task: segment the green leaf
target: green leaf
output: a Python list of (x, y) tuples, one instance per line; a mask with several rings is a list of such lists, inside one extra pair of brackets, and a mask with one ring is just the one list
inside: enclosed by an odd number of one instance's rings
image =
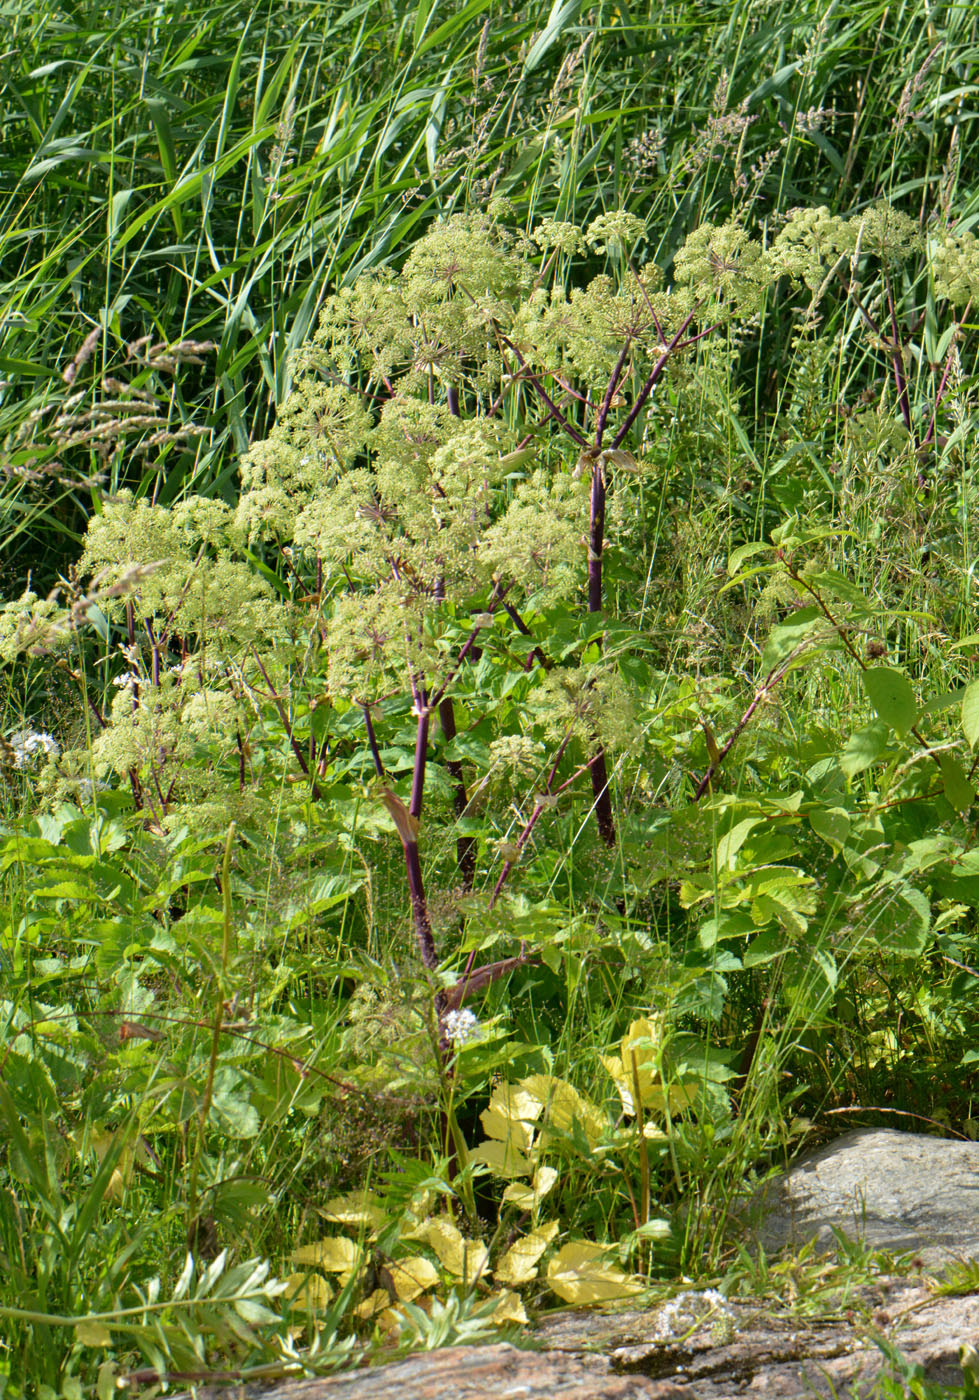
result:
[(904, 735), (912, 728), (918, 718), (918, 707), (916, 697), (908, 679), (902, 672), (890, 667), (873, 667), (862, 672), (862, 681), (865, 692), (879, 717), (899, 735)]
[(979, 680), (975, 680), (968, 685), (963, 696), (961, 706), (961, 720), (964, 735), (971, 748), (974, 750), (979, 739)]
[(834, 848), (839, 848), (844, 845), (849, 834), (851, 823), (849, 812), (839, 807), (830, 808), (818, 807), (809, 812), (809, 821), (815, 833)]
[(946, 752), (939, 756), (945, 795), (950, 804), (959, 812), (967, 812), (975, 800), (975, 789), (963, 767), (954, 755)]
[(856, 731), (850, 738), (841, 756), (840, 767), (848, 779), (871, 766), (879, 757), (885, 748), (888, 736), (887, 726), (882, 721), (876, 721), (863, 729)]
[(800, 609), (792, 614), (790, 620), (772, 629), (766, 641), (761, 661), (761, 669), (766, 675), (795, 651), (822, 620), (822, 614), (816, 606)]

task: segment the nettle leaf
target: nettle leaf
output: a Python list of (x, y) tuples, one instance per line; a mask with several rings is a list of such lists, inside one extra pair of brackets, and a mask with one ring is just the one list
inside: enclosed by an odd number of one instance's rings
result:
[(410, 1256), (389, 1262), (386, 1267), (386, 1271), (390, 1277), (396, 1297), (399, 1301), (411, 1301), (427, 1290), (436, 1287), (440, 1281), (439, 1271), (429, 1260), (422, 1256)]
[(379, 1229), (387, 1222), (388, 1213), (383, 1209), (374, 1193), (367, 1191), (355, 1191), (328, 1201), (324, 1207), (318, 1208), (318, 1213), (326, 1220), (351, 1227), (368, 1229), (373, 1232)]
[(290, 1257), (294, 1264), (315, 1267), (328, 1272), (335, 1272), (341, 1276), (341, 1282), (346, 1282), (360, 1265), (363, 1253), (359, 1245), (347, 1237), (331, 1237), (294, 1249)]
[(533, 1184), (529, 1186), (522, 1183), (513, 1182), (505, 1188), (502, 1198), (503, 1202), (512, 1204), (521, 1210), (534, 1211), (539, 1207), (540, 1200), (553, 1188), (558, 1178), (558, 1171), (552, 1167), (541, 1165), (534, 1171)]
[(642, 1291), (642, 1283), (606, 1262), (607, 1251), (603, 1246), (585, 1241), (576, 1241), (565, 1245), (549, 1263), (547, 1270), (547, 1282), (552, 1291), (565, 1301), (574, 1305), (585, 1305), (632, 1296)]
[(913, 690), (904, 672), (888, 667), (873, 667), (861, 672), (861, 678), (864, 690), (878, 716), (898, 734), (902, 736), (912, 728), (918, 717), (918, 704)]
[(847, 778), (851, 778), (864, 771), (875, 763), (886, 747), (889, 732), (887, 724), (881, 719), (852, 734), (840, 758), (840, 767)]

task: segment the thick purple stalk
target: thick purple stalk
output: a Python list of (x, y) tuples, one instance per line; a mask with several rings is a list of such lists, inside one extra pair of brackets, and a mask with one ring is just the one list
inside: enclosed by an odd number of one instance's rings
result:
[[(456, 843), (457, 865), (462, 876), (464, 889), (468, 892), (473, 888), (476, 865), (476, 843), (473, 837), (459, 837)], [(446, 760), (446, 765), (453, 780), (453, 807), (456, 817), (461, 820), (465, 815), (468, 805), (468, 794), (462, 765), (459, 760)], [(445, 698), (438, 706), (440, 725), (447, 745), (456, 737), (456, 731), (453, 702)]]
[[(601, 612), (603, 603), (602, 560), (605, 521), (606, 487), (602, 463), (596, 460), (592, 469), (591, 492), (591, 513), (588, 564), (588, 609), (590, 613)], [(596, 820), (601, 840), (609, 847), (615, 846), (616, 832), (604, 749), (600, 746), (589, 762)]]

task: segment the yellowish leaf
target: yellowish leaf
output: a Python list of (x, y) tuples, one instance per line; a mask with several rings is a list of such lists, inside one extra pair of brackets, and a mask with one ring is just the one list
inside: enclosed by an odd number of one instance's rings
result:
[(91, 1320), (82, 1320), (74, 1324), (75, 1337), (83, 1345), (90, 1347), (106, 1347), (111, 1345), (112, 1340), (110, 1331), (102, 1322)]
[(498, 1177), (509, 1178), (530, 1175), (533, 1166), (532, 1161), (526, 1157), (511, 1143), (486, 1139), (480, 1146), (469, 1153), (469, 1162), (485, 1164)]
[(333, 1296), (333, 1291), (327, 1280), (318, 1274), (305, 1274), (297, 1273), (288, 1276), (284, 1281), (287, 1285), (284, 1296), (291, 1301), (293, 1307), (310, 1312), (326, 1308)]
[(529, 1321), (523, 1304), (519, 1296), (509, 1289), (505, 1289), (490, 1296), (490, 1301), (496, 1298), (497, 1304), (491, 1316), (492, 1322), (498, 1326), (504, 1326), (510, 1324), (518, 1324), (527, 1325)]
[(529, 1282), (537, 1276), (537, 1262), (558, 1232), (558, 1222), (551, 1221), (518, 1238), (500, 1259), (494, 1271), (494, 1277), (498, 1282), (515, 1285)]
[(446, 1271), (456, 1278), (468, 1284), (473, 1283), (485, 1274), (488, 1260), (488, 1248), (481, 1242), (466, 1239), (452, 1222), (444, 1217), (429, 1221), (423, 1237), (420, 1230), (417, 1235), (428, 1242)]
[(335, 1272), (349, 1277), (360, 1262), (361, 1250), (355, 1242), (345, 1237), (331, 1237), (295, 1249), (291, 1255), (292, 1263), (317, 1267), (329, 1272)]
[(526, 1152), (531, 1146), (535, 1124), (541, 1112), (542, 1102), (539, 1096), (524, 1092), (511, 1084), (502, 1084), (493, 1091), (488, 1108), (481, 1113), (480, 1119), (487, 1137), (513, 1145), (519, 1152)]
[[(598, 1107), (566, 1081), (555, 1076), (535, 1075), (520, 1081), (520, 1086), (537, 1099), (546, 1112), (547, 1125), (562, 1134), (571, 1133), (574, 1122), (578, 1123), (590, 1146), (595, 1146), (605, 1133), (607, 1124), (605, 1116)], [(542, 1131), (541, 1140), (547, 1135)]]
[(360, 1318), (366, 1320), (385, 1309), (389, 1308), (391, 1300), (387, 1289), (379, 1288), (372, 1291), (370, 1295), (357, 1305), (353, 1312)]
[(385, 1223), (387, 1218), (386, 1212), (382, 1209), (373, 1193), (364, 1191), (357, 1191), (329, 1200), (325, 1207), (319, 1208), (318, 1213), (331, 1222), (349, 1226), (366, 1228), (374, 1232)]
[(429, 1260), (421, 1256), (411, 1256), (387, 1263), (386, 1268), (394, 1287), (397, 1299), (401, 1301), (411, 1301), (428, 1289), (437, 1285), (440, 1277), (437, 1269)]
[(548, 1166), (538, 1166), (534, 1174), (532, 1185), (514, 1182), (505, 1188), (502, 1199), (514, 1205), (520, 1210), (535, 1211), (539, 1206), (541, 1198), (551, 1190), (557, 1180), (558, 1174), (557, 1170)]
[(583, 1240), (566, 1244), (549, 1263), (547, 1270), (547, 1282), (552, 1291), (565, 1301), (575, 1305), (584, 1305), (623, 1298), (641, 1292), (641, 1283), (605, 1261), (606, 1250), (601, 1246)]

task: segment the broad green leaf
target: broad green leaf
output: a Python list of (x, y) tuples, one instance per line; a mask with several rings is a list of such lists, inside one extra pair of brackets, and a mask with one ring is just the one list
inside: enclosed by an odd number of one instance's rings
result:
[(725, 835), (719, 840), (716, 850), (716, 864), (719, 869), (725, 868), (733, 869), (735, 856), (751, 832), (762, 820), (759, 816), (745, 819), (738, 823)]
[(888, 726), (880, 720), (875, 722), (852, 734), (840, 758), (840, 766), (845, 775), (850, 778), (870, 767), (880, 756), (886, 746), (888, 735)]
[(975, 800), (975, 788), (958, 759), (951, 753), (947, 752), (940, 755), (940, 763), (945, 795), (950, 804), (959, 812), (967, 812)]
[(979, 680), (974, 680), (966, 687), (961, 706), (961, 720), (964, 735), (971, 748), (975, 750), (979, 735)]
[(841, 848), (845, 843), (850, 832), (851, 820), (850, 815), (844, 808), (836, 807), (832, 808), (816, 807), (808, 813), (810, 824), (815, 833), (834, 848)]
[(861, 679), (866, 694), (879, 717), (899, 735), (903, 736), (912, 728), (918, 718), (918, 704), (913, 690), (904, 672), (888, 667), (873, 667), (862, 672)]
[(819, 630), (825, 620), (816, 605), (793, 612), (789, 620), (772, 628), (766, 641), (762, 656), (760, 669), (765, 676), (798, 650), (812, 633)]

